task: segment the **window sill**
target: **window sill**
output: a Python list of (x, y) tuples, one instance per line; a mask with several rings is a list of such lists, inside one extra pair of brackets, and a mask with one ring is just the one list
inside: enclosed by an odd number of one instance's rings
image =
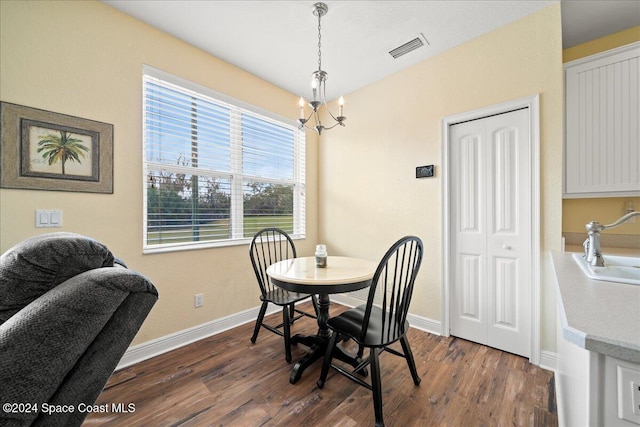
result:
[[(199, 242), (172, 244), (153, 246), (143, 246), (143, 254), (146, 255), (184, 251), (217, 248), (230, 247), (244, 245), (248, 245), (251, 243), (252, 237), (249, 238), (220, 241)], [(289, 235), (294, 240), (302, 240), (306, 238), (306, 235)]]

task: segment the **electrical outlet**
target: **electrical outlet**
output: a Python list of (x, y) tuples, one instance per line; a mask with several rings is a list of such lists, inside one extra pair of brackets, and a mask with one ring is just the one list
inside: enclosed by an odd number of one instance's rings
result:
[(194, 298), (194, 306), (195, 308), (202, 307), (204, 303), (204, 295), (200, 293), (201, 294), (196, 294)]
[(618, 418), (626, 420), (640, 425), (640, 371), (628, 366), (621, 366), (620, 363), (617, 367), (618, 404)]

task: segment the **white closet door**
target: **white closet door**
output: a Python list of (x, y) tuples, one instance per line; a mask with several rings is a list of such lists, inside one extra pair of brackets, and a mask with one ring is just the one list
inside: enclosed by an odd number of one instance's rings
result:
[(452, 244), (453, 287), (451, 291), (451, 334), (457, 336), (528, 357), (530, 353), (531, 225), (531, 204), (530, 137), (528, 111), (525, 109), (450, 126), (452, 182)]

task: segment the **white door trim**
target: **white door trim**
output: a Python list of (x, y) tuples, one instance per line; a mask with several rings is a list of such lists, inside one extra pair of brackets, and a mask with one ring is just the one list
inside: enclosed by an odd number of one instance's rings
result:
[(533, 95), (478, 109), (445, 117), (441, 121), (441, 132), (443, 144), (442, 157), (442, 228), (443, 232), (441, 293), (442, 315), (442, 336), (449, 336), (450, 325), (449, 290), (453, 282), (450, 266), (451, 235), (450, 228), (450, 201), (449, 196), (451, 182), (449, 126), (456, 123), (472, 120), (503, 113), (522, 108), (528, 108), (529, 115), (531, 146), (531, 179), (532, 185), (531, 216), (532, 224), (531, 249), (532, 263), (531, 302), (531, 352), (529, 360), (532, 364), (539, 365), (540, 361), (540, 217), (540, 156), (539, 95)]

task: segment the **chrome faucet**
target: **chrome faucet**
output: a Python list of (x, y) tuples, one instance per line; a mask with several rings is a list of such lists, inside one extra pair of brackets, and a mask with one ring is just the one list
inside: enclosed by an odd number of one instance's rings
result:
[(601, 252), (600, 243), (600, 233), (601, 231), (614, 228), (622, 224), (633, 217), (640, 215), (640, 211), (631, 211), (620, 218), (612, 224), (603, 225), (596, 221), (592, 221), (586, 224), (586, 228), (588, 232), (588, 237), (583, 244), (586, 261), (593, 266), (598, 266), (602, 267), (605, 266), (604, 259)]

